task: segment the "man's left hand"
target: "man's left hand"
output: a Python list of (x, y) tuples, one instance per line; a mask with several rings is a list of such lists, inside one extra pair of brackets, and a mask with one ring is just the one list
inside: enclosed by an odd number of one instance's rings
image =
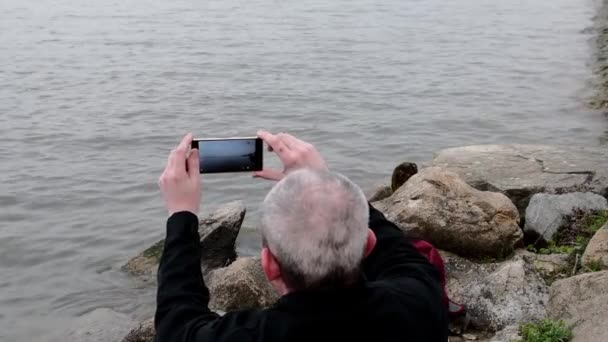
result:
[(199, 152), (195, 149), (191, 149), (192, 138), (192, 134), (187, 134), (178, 146), (170, 154), (167, 165), (158, 182), (165, 204), (170, 215), (178, 212), (185, 211), (198, 215), (201, 198), (201, 184), (199, 170)]

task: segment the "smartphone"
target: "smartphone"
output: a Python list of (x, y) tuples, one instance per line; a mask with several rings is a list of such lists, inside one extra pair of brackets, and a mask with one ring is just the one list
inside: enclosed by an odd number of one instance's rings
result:
[(263, 142), (260, 138), (254, 137), (246, 137), (242, 138), (206, 139), (194, 139), (191, 147), (199, 150), (199, 164), (200, 173), (246, 172), (253, 171), (259, 171), (263, 169)]

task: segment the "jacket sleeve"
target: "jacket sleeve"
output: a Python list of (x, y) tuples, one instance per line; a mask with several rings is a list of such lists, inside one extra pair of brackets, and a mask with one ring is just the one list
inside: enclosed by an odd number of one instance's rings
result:
[(218, 315), (212, 312), (208, 307), (210, 297), (208, 288), (204, 285), (200, 263), (201, 255), (200, 238), (198, 232), (198, 217), (189, 212), (180, 212), (172, 215), (167, 222), (167, 229), (163, 252), (160, 262), (158, 273), (157, 307), (155, 317), (156, 341), (162, 342), (179, 341), (197, 341), (201, 336), (207, 334), (202, 330), (208, 330), (213, 323), (218, 320)]
[(393, 223), (387, 220), (383, 214), (369, 204), (370, 216), (369, 227), (375, 233), (377, 240), (376, 245), (371, 253), (364, 261), (364, 271), (367, 278), (373, 281), (400, 278), (416, 278), (435, 287), (440, 286), (440, 281), (439, 274), (436, 268), (428, 262), (425, 256), (419, 253), (401, 230)]

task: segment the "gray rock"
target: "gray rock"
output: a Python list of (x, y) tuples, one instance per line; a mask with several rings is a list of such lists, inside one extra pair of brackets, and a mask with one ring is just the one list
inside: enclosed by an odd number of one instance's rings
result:
[(541, 194), (537, 194), (533, 195), (526, 210), (525, 223), (525, 227), (524, 231), (528, 234), (541, 237), (545, 241), (551, 241), (560, 228), (567, 224), (572, 216), (578, 211), (587, 212), (600, 210), (608, 208), (608, 201), (602, 196), (592, 193), (587, 193), (575, 192), (561, 195)]
[(540, 276), (549, 284), (558, 279), (565, 278), (571, 275), (573, 267), (571, 263), (571, 256), (568, 254), (540, 254), (529, 252), (524, 249), (520, 249), (516, 251), (515, 255), (520, 256), (529, 264), (531, 264)]
[(382, 200), (387, 198), (392, 195), (392, 191), (390, 186), (386, 185), (380, 185), (369, 195), (367, 197), (369, 202), (374, 202)]
[(505, 196), (499, 193), (481, 192), (468, 185), (454, 173), (435, 167), (431, 167), (423, 170), (411, 178), (390, 197), (373, 205), (385, 213), (389, 219), (399, 225), (409, 235), (421, 237), (431, 242), (438, 248), (462, 255), (478, 257), (487, 256), (501, 258), (510, 254), (523, 235), (518, 225), (519, 214), (513, 203)]
[(544, 318), (546, 314), (544, 306), (548, 301), (548, 289), (544, 282), (531, 266), (525, 262), (523, 258), (516, 256), (512, 260), (500, 263), (478, 264), (451, 255), (446, 257), (447, 290), (452, 299), (465, 305), (471, 317), (471, 322), (475, 327), (498, 331), (510, 325), (515, 325)]
[(477, 282), (486, 277), (493, 272), (499, 267), (499, 263), (476, 263), (452, 253), (440, 250), (440, 253), (444, 262), (446, 272), (447, 284), (447, 290), (451, 298), (458, 302), (462, 302), (465, 293), (469, 288), (472, 283)]
[(547, 309), (549, 316), (555, 319), (563, 319), (568, 325), (573, 326), (574, 342), (580, 341), (581, 342), (608, 341), (608, 300), (608, 271), (587, 273), (554, 282), (550, 289), (550, 299)]
[(154, 342), (155, 333), (154, 322), (154, 317), (144, 321), (140, 323), (125, 336), (122, 342)]
[(587, 246), (583, 255), (582, 260), (583, 266), (589, 268), (593, 268), (598, 267), (601, 269), (608, 269), (608, 221), (603, 227), (596, 232), (592, 238)]
[(462, 335), (462, 338), (467, 341), (476, 341), (480, 338), (475, 334), (470, 333), (466, 333)]
[(411, 162), (403, 162), (396, 167), (393, 171), (391, 179), (391, 191), (394, 192), (404, 184), (414, 175), (418, 173), (418, 168), (416, 164)]
[[(154, 318), (153, 317), (146, 320), (142, 321), (129, 332), (124, 338), (121, 342), (154, 342), (155, 334)], [(226, 312), (214, 311), (222, 317)]]
[(76, 319), (73, 325), (60, 340), (72, 342), (97, 342), (120, 341), (136, 323), (129, 316), (119, 313), (107, 308), (98, 308)]
[(521, 337), (519, 329), (519, 325), (510, 325), (495, 334), (490, 340), (490, 342), (509, 342), (520, 341)]
[(508, 196), (517, 207), (523, 219), (531, 196), (537, 193), (563, 193), (579, 191), (589, 191), (608, 197), (608, 149), (574, 148), (569, 148), (535, 145), (478, 145), (472, 146), (445, 149), (436, 153), (432, 166), (439, 166), (458, 173), (468, 183), (477, 189), (500, 192)]
[(235, 242), (239, 232), (247, 210), (241, 201), (235, 201), (222, 206), (210, 215), (200, 220), (199, 227), (200, 240), (202, 249), (201, 262), (202, 269), (204, 273), (213, 269), (227, 266), (235, 260), (237, 256), (235, 248)]
[(264, 275), (259, 258), (249, 257), (239, 258), (227, 267), (215, 270), (209, 273), (206, 280), (211, 294), (210, 307), (214, 310), (228, 311), (245, 309), (262, 308), (270, 306), (278, 300), (279, 295), (269, 283)]
[[(204, 273), (216, 268), (223, 267), (229, 264), (236, 259), (235, 242), (245, 215), (246, 209), (241, 201), (236, 201), (225, 204), (207, 216), (200, 219), (198, 229), (201, 240), (202, 253), (201, 262), (201, 266)], [(164, 240), (161, 240), (142, 252), (137, 256), (130, 260), (123, 266), (123, 270), (130, 274), (138, 277), (147, 282), (155, 280), (157, 270), (164, 245)]]

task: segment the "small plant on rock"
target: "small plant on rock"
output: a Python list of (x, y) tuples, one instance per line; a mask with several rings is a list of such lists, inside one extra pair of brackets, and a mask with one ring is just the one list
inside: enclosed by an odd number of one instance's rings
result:
[(599, 230), (608, 220), (608, 210), (602, 210), (590, 215), (585, 218), (585, 229), (588, 233), (593, 234)]
[(566, 342), (572, 340), (572, 332), (570, 328), (566, 326), (563, 321), (557, 321), (546, 319), (539, 322), (533, 323), (526, 323), (520, 327), (522, 338), (519, 342)]
[(574, 246), (562, 245), (556, 245), (555, 241), (550, 241), (547, 246), (546, 248), (540, 248), (538, 251), (539, 254), (570, 254), (574, 251), (575, 247)]
[(599, 260), (590, 260), (584, 268), (585, 271), (588, 272), (598, 272), (602, 270), (602, 262)]

